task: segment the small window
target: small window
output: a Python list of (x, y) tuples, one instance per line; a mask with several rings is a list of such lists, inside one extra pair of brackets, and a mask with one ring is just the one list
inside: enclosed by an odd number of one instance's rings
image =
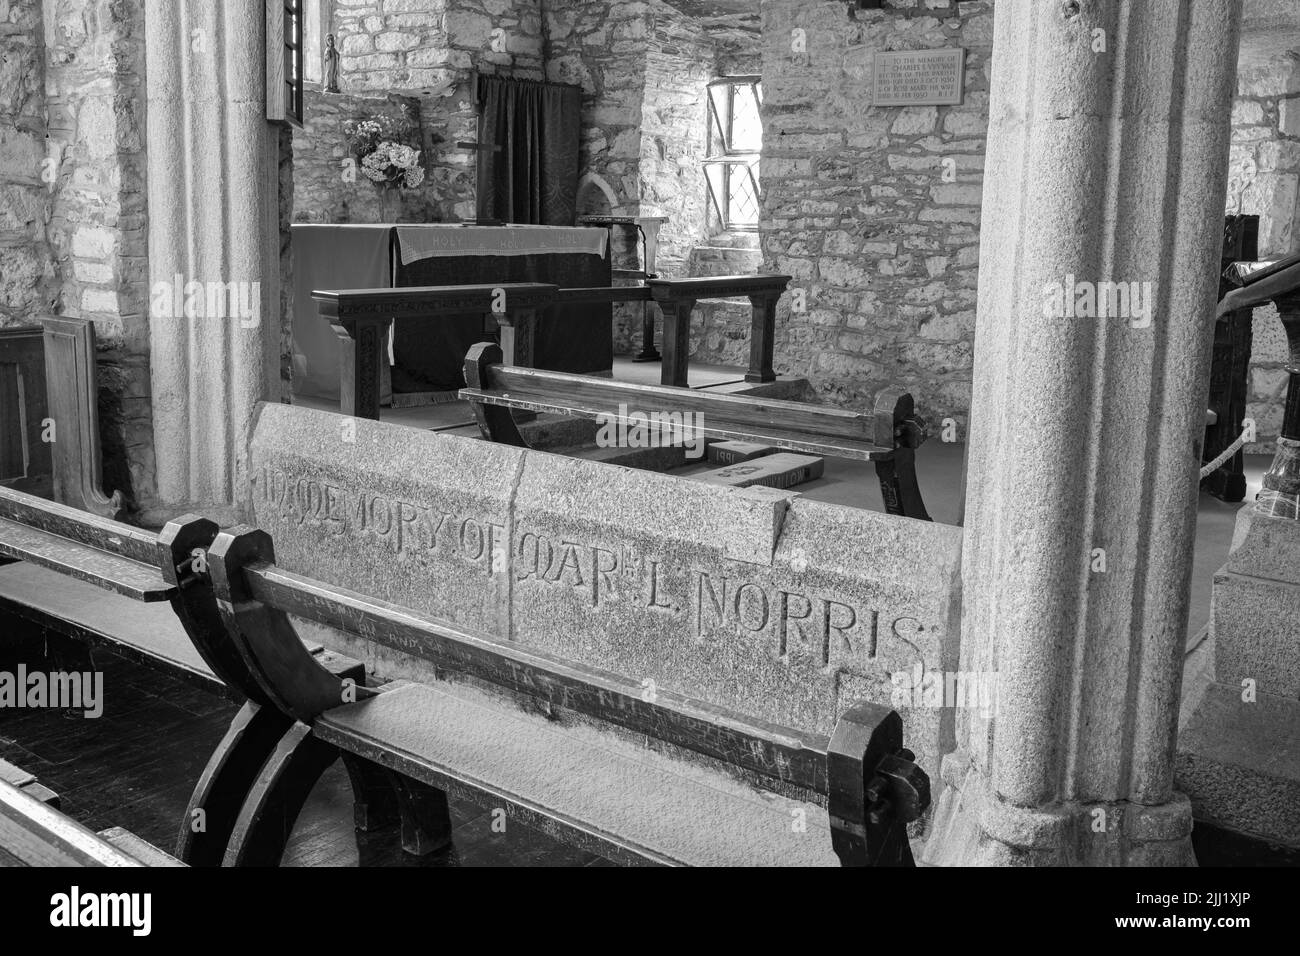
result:
[(323, 56), (322, 33), (321, 0), (305, 0), (305, 17), (303, 23), (305, 80), (310, 83), (321, 83), (323, 79), (322, 60)]
[(759, 216), (759, 161), (762, 144), (761, 106), (762, 94), (760, 78), (756, 76), (720, 78), (709, 86), (709, 155), (704, 164), (710, 199), (710, 219), (715, 231), (751, 231), (757, 229)]
[(286, 121), (298, 126), (303, 124), (304, 45), (303, 30), (305, 20), (303, 7), (306, 0), (267, 0), (267, 118), (273, 121)]

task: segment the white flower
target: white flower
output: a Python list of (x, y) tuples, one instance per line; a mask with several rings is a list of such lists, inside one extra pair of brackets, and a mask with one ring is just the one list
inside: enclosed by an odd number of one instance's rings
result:
[(425, 171), (420, 166), (414, 166), (405, 170), (405, 184), (407, 188), (414, 188), (421, 185), (425, 177)]
[(392, 164), (400, 169), (408, 170), (417, 165), (419, 155), (411, 146), (391, 144), (389, 153)]

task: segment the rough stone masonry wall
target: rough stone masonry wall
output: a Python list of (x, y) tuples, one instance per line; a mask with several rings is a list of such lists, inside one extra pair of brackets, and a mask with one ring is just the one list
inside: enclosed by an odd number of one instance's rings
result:
[(35, 324), (40, 314), (51, 312), (56, 292), (50, 254), (46, 242), (46, 223), (48, 215), (48, 186), (42, 179), (45, 144), (45, 104), (41, 4), (36, 0), (0, 0), (0, 327)]
[[(1239, 76), (1237, 98), (1234, 104), (1229, 192), (1226, 213), (1261, 215), (1259, 249), (1261, 258), (1283, 257), (1300, 249), (1300, 203), (1300, 60), (1286, 55), (1266, 63), (1243, 68)], [(1286, 338), (1275, 308), (1271, 306), (1256, 310), (1253, 321), (1254, 343), (1249, 383), (1248, 414), (1255, 422), (1258, 442), (1246, 448), (1249, 453), (1272, 453), (1281, 428), (1288, 378), (1285, 370), (1288, 354)]]
[[(789, 0), (763, 2), (764, 152), (761, 169), (764, 192), (760, 226), (766, 268), (795, 276), (792, 286), (807, 290), (807, 311), (791, 314), (791, 296), (784, 299), (778, 319), (777, 370), (807, 376), (827, 401), (869, 408), (876, 391), (892, 381), (912, 389), (924, 414), (938, 421), (952, 416), (964, 427), (970, 401), (980, 213), (993, 22), (991, 1), (961, 2), (958, 16), (906, 15), (892, 9), (860, 12), (855, 20), (846, 18), (844, 5)], [(967, 49), (964, 102), (952, 107), (873, 108), (870, 101), (874, 52), (956, 46)], [(805, 37), (804, 52), (795, 52), (793, 38)]]
[[(622, 3), (581, 0), (548, 0), (546, 7), (546, 56), (548, 79), (583, 87), (583, 140), (579, 214), (665, 215), (670, 219), (662, 230), (657, 269), (664, 276), (685, 276), (691, 247), (704, 238), (706, 192), (700, 162), (707, 148), (707, 84), (716, 74), (716, 49), (708, 31), (661, 0)], [(624, 353), (637, 350), (640, 340), (641, 308), (621, 307), (615, 309), (615, 350)], [(615, 230), (614, 268), (633, 268), (638, 262), (623, 230)]]
[(396, 92), (418, 96), (422, 106), (427, 188), (423, 191), (430, 221), (451, 221), (475, 216), (475, 155), (455, 147), (456, 142), (477, 140), (477, 114), (473, 100), (473, 78), (475, 69), (529, 79), (543, 79), (543, 44), (539, 0), (338, 0), (333, 5), (331, 25), (340, 51), (340, 88), (343, 93), (381, 95)]
[(106, 486), (139, 501), (151, 495), (154, 481), (149, 362), (147, 251), (147, 219), (144, 142), (144, 0), (45, 0), (45, 85), (48, 119), (48, 148), (58, 174), (50, 195), (48, 238), (59, 284), (58, 313), (94, 320), (98, 344), (100, 426)]
[[(583, 93), (578, 214), (641, 215), (641, 163), (643, 150), (643, 124), (647, 110), (647, 80), (644, 66), (649, 48), (651, 4), (640, 0), (624, 3), (605, 0), (547, 0), (545, 18), (547, 80), (581, 86)], [(642, 318), (641, 306), (616, 305), (614, 309), (614, 352), (627, 353), (635, 350)], [(638, 260), (627, 230), (613, 229), (613, 268), (637, 268)]]
[(648, 48), (646, 20), (650, 5), (640, 0), (624, 3), (608, 0), (547, 0), (545, 16), (545, 58), (548, 81), (577, 85), (583, 89), (579, 214), (616, 213), (631, 215), (639, 214), (642, 123), (646, 92), (646, 75), (642, 65)]
[(708, 150), (708, 84), (716, 75), (716, 53), (713, 41), (699, 25), (668, 5), (656, 2), (651, 8), (651, 28), (646, 56), (646, 89), (643, 109), (640, 172), (641, 212), (646, 215), (664, 214), (670, 218), (661, 231), (657, 265), (659, 273), (670, 278), (687, 276), (691, 249), (705, 239), (707, 188), (701, 163)]

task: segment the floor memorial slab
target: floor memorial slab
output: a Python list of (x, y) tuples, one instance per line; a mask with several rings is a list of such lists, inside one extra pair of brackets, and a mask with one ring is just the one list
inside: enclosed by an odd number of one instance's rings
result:
[(693, 476), (697, 480), (715, 484), (736, 487), (762, 486), (780, 489), (790, 488), (823, 476), (826, 461), (819, 457), (780, 452), (757, 460), (729, 465), (723, 468)]
[(283, 405), (263, 405), (255, 428), (251, 460), (255, 523), (273, 536), (278, 565), (418, 611), (497, 640), (513, 641), (638, 679), (649, 694), (660, 688), (725, 705), (763, 720), (829, 734), (838, 715), (859, 699), (895, 704), (903, 715), (911, 745), (932, 775), (954, 737), (951, 706), (910, 706), (898, 698), (895, 675), (954, 671), (957, 663), (961, 529), (803, 499), (788, 490), (728, 487)]
[(709, 443), (707, 450), (708, 461), (721, 465), (728, 465), (746, 462), (769, 455), (776, 454), (779, 450), (772, 446), (755, 443), (739, 441), (717, 441)]

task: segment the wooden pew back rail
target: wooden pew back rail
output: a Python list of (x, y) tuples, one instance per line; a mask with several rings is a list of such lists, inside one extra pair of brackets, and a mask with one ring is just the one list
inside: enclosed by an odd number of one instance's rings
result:
[(915, 475), (915, 450), (926, 440), (925, 422), (916, 414), (912, 395), (893, 387), (881, 391), (870, 414), (753, 396), (696, 391), (668, 386), (651, 386), (505, 365), (499, 346), (482, 342), (471, 349), (465, 364), (466, 387), (459, 396), (471, 404), (484, 439), (521, 447), (528, 447), (512, 416), (512, 409), (568, 415), (632, 425), (632, 415), (692, 413), (698, 433), (709, 439), (736, 440), (776, 446), (789, 451), (874, 462), (887, 513), (930, 521)]

